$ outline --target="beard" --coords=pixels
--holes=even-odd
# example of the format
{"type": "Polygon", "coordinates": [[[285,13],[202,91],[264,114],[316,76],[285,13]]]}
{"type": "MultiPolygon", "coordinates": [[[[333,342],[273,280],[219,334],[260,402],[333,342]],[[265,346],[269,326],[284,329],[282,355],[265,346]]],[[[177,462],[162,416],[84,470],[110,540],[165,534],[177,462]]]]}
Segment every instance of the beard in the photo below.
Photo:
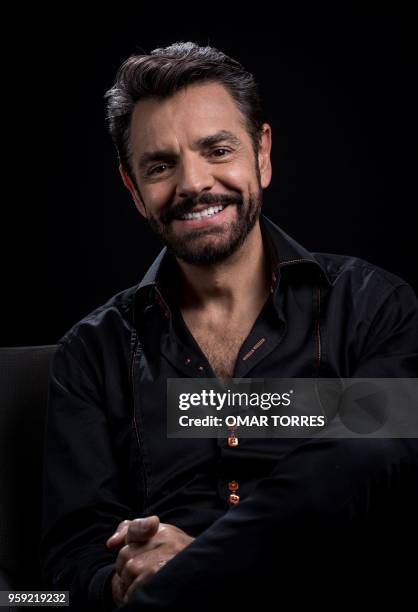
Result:
{"type": "Polygon", "coordinates": [[[250,193],[246,202],[238,195],[227,196],[205,193],[197,198],[187,198],[171,209],[163,211],[158,218],[148,213],[148,221],[151,228],[171,253],[176,257],[190,264],[201,265],[215,264],[224,261],[239,249],[254,226],[261,212],[262,200],[262,191],[260,187],[256,193],[250,193]],[[209,227],[192,229],[181,234],[174,233],[172,223],[174,219],[192,210],[197,204],[236,206],[237,216],[235,222],[227,222],[209,227]]]}

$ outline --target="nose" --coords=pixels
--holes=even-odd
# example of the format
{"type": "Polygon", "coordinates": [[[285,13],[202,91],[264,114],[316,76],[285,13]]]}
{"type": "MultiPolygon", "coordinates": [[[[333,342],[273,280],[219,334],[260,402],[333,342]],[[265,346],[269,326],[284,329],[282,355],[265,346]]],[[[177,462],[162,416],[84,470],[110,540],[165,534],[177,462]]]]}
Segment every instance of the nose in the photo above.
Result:
{"type": "Polygon", "coordinates": [[[201,156],[193,155],[183,159],[179,166],[177,184],[177,196],[181,198],[188,197],[194,197],[200,193],[213,187],[215,180],[212,174],[210,165],[201,156]]]}

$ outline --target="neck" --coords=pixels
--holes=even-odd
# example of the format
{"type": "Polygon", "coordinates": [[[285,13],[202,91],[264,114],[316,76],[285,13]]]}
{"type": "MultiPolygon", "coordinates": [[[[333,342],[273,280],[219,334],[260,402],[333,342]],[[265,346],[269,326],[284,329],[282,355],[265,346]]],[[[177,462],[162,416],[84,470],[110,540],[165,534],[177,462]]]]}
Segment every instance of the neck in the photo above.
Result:
{"type": "Polygon", "coordinates": [[[225,316],[231,318],[254,311],[258,311],[267,299],[270,285],[269,268],[263,243],[259,220],[255,225],[240,248],[225,261],[211,265],[196,265],[177,260],[180,270],[181,281],[180,300],[180,307],[183,312],[206,313],[211,317],[218,318],[225,316]]]}

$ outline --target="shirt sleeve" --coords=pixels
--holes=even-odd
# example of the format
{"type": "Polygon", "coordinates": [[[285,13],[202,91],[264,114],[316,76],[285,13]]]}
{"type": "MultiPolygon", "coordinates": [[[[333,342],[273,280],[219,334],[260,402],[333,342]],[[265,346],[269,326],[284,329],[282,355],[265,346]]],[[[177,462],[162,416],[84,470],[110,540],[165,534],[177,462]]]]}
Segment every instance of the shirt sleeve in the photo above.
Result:
{"type": "Polygon", "coordinates": [[[418,301],[413,289],[407,284],[403,284],[392,289],[379,306],[370,324],[362,353],[352,375],[353,378],[405,378],[418,376],[418,301]]]}
{"type": "Polygon", "coordinates": [[[79,348],[79,341],[75,338],[68,338],[59,344],[51,365],[45,438],[43,485],[42,529],[40,557],[45,583],[55,590],[70,590],[70,609],[77,610],[101,611],[113,609],[113,603],[109,597],[109,581],[118,553],[108,549],[104,543],[122,520],[133,517],[133,511],[125,501],[113,455],[108,423],[94,366],[79,348]]]}

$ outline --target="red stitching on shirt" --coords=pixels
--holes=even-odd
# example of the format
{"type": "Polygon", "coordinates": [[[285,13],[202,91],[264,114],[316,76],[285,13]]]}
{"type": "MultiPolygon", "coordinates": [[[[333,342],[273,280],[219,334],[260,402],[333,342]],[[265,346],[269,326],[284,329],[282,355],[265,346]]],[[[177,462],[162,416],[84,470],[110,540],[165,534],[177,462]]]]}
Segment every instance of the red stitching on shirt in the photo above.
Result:
{"type": "Polygon", "coordinates": [[[301,258],[299,259],[287,260],[283,260],[278,263],[279,267],[284,264],[288,264],[300,262],[311,262],[311,260],[305,258],[301,258]]]}
{"type": "Polygon", "coordinates": [[[263,337],[253,346],[247,354],[243,356],[242,360],[246,360],[266,341],[266,339],[267,338],[263,337]]]}

